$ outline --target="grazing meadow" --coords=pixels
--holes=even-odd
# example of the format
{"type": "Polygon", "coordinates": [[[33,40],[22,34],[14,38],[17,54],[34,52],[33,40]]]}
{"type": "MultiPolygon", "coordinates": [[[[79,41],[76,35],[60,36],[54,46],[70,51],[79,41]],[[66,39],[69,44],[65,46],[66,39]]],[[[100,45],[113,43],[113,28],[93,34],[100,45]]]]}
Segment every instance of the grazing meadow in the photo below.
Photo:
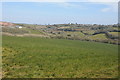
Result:
{"type": "Polygon", "coordinates": [[[56,39],[50,39],[35,37],[25,37],[7,36],[3,36],[2,39],[2,59],[3,66],[2,64],[3,72],[3,78],[117,78],[118,76],[118,45],[95,42],[83,41],[76,40],[56,39]]]}

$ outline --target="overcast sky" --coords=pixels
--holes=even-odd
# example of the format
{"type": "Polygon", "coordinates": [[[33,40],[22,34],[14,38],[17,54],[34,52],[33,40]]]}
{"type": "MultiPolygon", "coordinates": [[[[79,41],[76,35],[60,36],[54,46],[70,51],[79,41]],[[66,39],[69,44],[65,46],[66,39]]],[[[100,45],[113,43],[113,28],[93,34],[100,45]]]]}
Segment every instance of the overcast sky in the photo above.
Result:
{"type": "Polygon", "coordinates": [[[72,23],[89,24],[114,24],[118,22],[118,3],[116,2],[82,2],[4,2],[2,5],[2,21],[6,21],[10,22],[21,23],[40,24],[48,24],[65,23],[72,23]]]}

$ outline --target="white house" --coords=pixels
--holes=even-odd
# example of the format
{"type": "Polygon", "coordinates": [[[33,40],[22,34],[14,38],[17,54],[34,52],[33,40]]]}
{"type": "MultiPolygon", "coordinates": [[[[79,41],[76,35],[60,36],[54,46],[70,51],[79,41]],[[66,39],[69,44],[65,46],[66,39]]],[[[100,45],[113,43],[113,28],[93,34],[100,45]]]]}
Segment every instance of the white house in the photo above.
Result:
{"type": "Polygon", "coordinates": [[[17,26],[19,25],[15,26],[20,29],[23,27],[21,26],[17,26]]]}

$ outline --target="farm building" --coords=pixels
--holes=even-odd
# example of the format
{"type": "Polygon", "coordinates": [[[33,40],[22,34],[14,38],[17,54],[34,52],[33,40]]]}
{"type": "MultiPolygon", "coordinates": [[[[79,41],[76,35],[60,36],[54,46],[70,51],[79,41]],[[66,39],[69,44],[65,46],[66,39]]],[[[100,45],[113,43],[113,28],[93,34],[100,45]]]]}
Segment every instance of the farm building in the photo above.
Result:
{"type": "Polygon", "coordinates": [[[21,26],[17,26],[19,25],[15,26],[20,29],[21,28],[23,27],[21,26]]]}

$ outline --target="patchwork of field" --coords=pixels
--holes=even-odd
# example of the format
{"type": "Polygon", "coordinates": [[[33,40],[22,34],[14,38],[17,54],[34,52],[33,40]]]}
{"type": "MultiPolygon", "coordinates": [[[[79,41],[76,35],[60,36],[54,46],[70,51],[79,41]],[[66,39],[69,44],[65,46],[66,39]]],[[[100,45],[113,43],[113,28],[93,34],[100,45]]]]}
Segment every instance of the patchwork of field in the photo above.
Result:
{"type": "Polygon", "coordinates": [[[118,35],[120,31],[118,26],[116,25],[90,25],[74,24],[61,24],[47,25],[43,25],[27,24],[13,24],[17,26],[1,26],[2,28],[3,35],[16,36],[27,37],[25,36],[40,37],[54,38],[61,39],[65,39],[76,40],[91,41],[104,43],[115,44],[120,44],[119,40],[120,38],[118,35]],[[19,28],[20,27],[22,28],[19,28]]]}
{"type": "MultiPolygon", "coordinates": [[[[108,44],[105,43],[91,42],[76,40],[56,39],[50,39],[34,37],[25,37],[7,36],[3,36],[2,40],[3,42],[2,46],[3,46],[2,50],[3,66],[2,64],[3,72],[3,77],[6,78],[53,78],[117,78],[118,76],[118,45],[108,44]]],[[[103,35],[98,35],[101,36],[103,35]]]]}

